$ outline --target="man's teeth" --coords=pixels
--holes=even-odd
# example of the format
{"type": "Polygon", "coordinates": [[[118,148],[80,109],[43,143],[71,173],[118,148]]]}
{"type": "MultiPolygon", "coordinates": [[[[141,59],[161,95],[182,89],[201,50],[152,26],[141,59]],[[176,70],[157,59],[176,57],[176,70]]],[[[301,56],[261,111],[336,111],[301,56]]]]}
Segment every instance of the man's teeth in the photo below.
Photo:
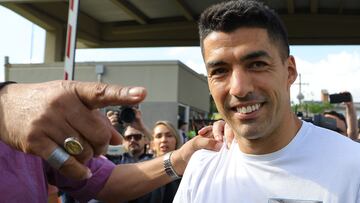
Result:
{"type": "Polygon", "coordinates": [[[254,104],[254,105],[243,107],[239,107],[237,108],[237,112],[240,113],[244,114],[246,113],[250,113],[259,109],[260,108],[260,104],[254,104]]]}

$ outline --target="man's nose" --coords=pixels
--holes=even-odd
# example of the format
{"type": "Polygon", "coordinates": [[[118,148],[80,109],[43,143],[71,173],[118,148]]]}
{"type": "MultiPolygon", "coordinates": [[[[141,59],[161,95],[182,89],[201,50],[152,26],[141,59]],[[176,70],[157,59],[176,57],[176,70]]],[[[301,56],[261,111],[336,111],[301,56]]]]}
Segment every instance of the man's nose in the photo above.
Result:
{"type": "Polygon", "coordinates": [[[233,69],[230,81],[230,88],[229,93],[234,96],[239,98],[244,97],[250,93],[254,91],[253,82],[251,76],[252,75],[245,70],[240,69],[242,68],[238,68],[234,70],[233,69]]]}

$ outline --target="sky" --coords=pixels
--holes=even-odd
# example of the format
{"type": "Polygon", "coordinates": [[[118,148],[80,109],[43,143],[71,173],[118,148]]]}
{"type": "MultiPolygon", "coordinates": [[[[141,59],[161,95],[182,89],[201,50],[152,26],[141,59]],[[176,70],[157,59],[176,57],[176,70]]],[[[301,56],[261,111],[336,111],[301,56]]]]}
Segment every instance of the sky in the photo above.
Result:
{"type": "MultiPolygon", "coordinates": [[[[360,46],[290,46],[290,53],[295,56],[297,68],[302,77],[302,83],[306,83],[301,88],[306,100],[320,101],[321,89],[326,89],[330,94],[345,91],[351,92],[355,102],[360,102],[360,46]]],[[[4,57],[9,55],[10,63],[42,63],[44,58],[45,38],[45,31],[41,28],[35,25],[13,12],[1,6],[0,7],[0,25],[1,29],[0,36],[0,81],[4,81],[4,57]]],[[[77,49],[75,58],[77,62],[92,61],[121,61],[144,60],[179,60],[198,73],[206,75],[206,70],[201,56],[200,47],[168,47],[166,48],[138,48],[116,49],[77,49]]],[[[291,100],[297,104],[297,96],[299,92],[299,85],[293,85],[291,88],[291,100]]],[[[298,78],[295,83],[300,83],[298,78]]]]}

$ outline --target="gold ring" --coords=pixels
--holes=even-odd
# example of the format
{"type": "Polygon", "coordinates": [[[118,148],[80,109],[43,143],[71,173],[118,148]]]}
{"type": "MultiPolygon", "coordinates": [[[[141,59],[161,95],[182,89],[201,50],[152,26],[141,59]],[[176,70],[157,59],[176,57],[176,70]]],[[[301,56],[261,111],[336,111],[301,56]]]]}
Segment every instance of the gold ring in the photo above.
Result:
{"type": "Polygon", "coordinates": [[[72,155],[77,155],[81,154],[84,148],[83,147],[79,141],[74,137],[70,137],[66,139],[65,139],[64,143],[64,147],[67,152],[72,155]]]}

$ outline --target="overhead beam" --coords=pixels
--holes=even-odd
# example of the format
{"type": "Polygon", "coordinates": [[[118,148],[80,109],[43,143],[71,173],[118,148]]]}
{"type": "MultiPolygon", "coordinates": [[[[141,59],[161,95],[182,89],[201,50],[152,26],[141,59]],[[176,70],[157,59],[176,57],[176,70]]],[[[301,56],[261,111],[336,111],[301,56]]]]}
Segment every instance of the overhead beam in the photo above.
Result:
{"type": "Polygon", "coordinates": [[[148,23],[148,19],[146,15],[136,7],[127,0],[112,0],[113,3],[122,10],[137,21],[140,24],[146,24],[148,23]]]}
{"type": "MultiPolygon", "coordinates": [[[[41,12],[46,14],[51,17],[51,18],[56,19],[61,22],[63,27],[66,28],[67,23],[68,19],[68,3],[64,2],[60,2],[56,3],[49,3],[33,4],[36,9],[41,12]]],[[[96,20],[80,10],[78,14],[78,32],[84,34],[88,35],[87,38],[92,38],[96,39],[100,38],[100,25],[96,20]]]]}
{"type": "Polygon", "coordinates": [[[291,44],[296,44],[309,45],[314,44],[319,45],[332,44],[330,45],[339,44],[360,44],[360,26],[358,26],[360,23],[360,16],[352,15],[305,15],[307,14],[302,15],[298,14],[299,15],[281,15],[281,16],[288,30],[288,34],[289,38],[291,44]]]}
{"type": "Polygon", "coordinates": [[[295,13],[295,9],[294,0],[287,0],[287,6],[288,14],[294,14],[295,13]]]}
{"type": "Polygon", "coordinates": [[[344,0],[339,0],[338,9],[338,14],[342,14],[343,12],[343,10],[344,0]]]}
{"type": "Polygon", "coordinates": [[[30,4],[25,4],[15,3],[3,2],[5,3],[1,3],[1,5],[11,10],[30,21],[46,30],[54,30],[59,29],[63,27],[63,23],[60,21],[44,13],[33,8],[30,4]]]}
{"type": "Polygon", "coordinates": [[[318,12],[318,0],[310,0],[310,13],[313,14],[317,14],[318,12]]]}
{"type": "Polygon", "coordinates": [[[104,25],[102,29],[102,43],[101,47],[107,47],[105,46],[115,47],[120,45],[125,47],[148,46],[191,46],[189,45],[195,46],[199,44],[197,26],[196,22],[192,21],[182,21],[184,22],[165,23],[151,24],[138,26],[120,26],[116,24],[109,23],[104,25]]]}
{"type": "Polygon", "coordinates": [[[187,20],[192,21],[196,20],[195,19],[194,15],[190,8],[186,3],[184,0],[175,0],[175,2],[178,7],[183,14],[187,20]]]}
{"type": "MultiPolygon", "coordinates": [[[[66,28],[67,20],[67,16],[68,8],[67,3],[58,2],[57,4],[51,3],[32,4],[22,3],[2,3],[0,4],[6,7],[27,19],[37,25],[48,31],[53,31],[66,28]]],[[[78,19],[78,33],[79,31],[78,37],[83,38],[90,43],[91,40],[96,44],[100,37],[100,24],[92,18],[80,11],[78,19]]]]}
{"type": "MultiPolygon", "coordinates": [[[[162,23],[154,24],[131,26],[119,26],[115,24],[112,23],[104,24],[103,29],[103,37],[107,35],[128,35],[129,37],[134,34],[139,32],[143,33],[144,37],[146,37],[146,32],[147,34],[151,34],[153,33],[158,34],[164,31],[169,31],[190,30],[197,30],[197,25],[195,22],[191,22],[185,21],[187,22],[180,22],[162,23]]],[[[185,34],[186,36],[186,33],[177,33],[177,36],[181,36],[185,34]]]]}
{"type": "MultiPolygon", "coordinates": [[[[4,2],[17,3],[34,3],[34,0],[0,0],[0,4],[4,2]]],[[[67,2],[67,0],[36,0],[37,4],[39,2],[67,2]]]]}
{"type": "MultiPolygon", "coordinates": [[[[143,47],[166,46],[199,46],[198,30],[195,22],[183,21],[185,22],[153,24],[138,26],[122,26],[110,23],[105,24],[102,28],[102,40],[99,47],[143,47]]],[[[320,15],[316,14],[312,15],[293,14],[289,15],[282,15],[280,16],[284,21],[286,28],[287,26],[290,43],[294,45],[309,45],[314,44],[318,45],[353,44],[360,44],[360,16],[350,15],[346,16],[332,15],[320,15]],[[335,26],[339,29],[334,29],[335,26]]]]}

